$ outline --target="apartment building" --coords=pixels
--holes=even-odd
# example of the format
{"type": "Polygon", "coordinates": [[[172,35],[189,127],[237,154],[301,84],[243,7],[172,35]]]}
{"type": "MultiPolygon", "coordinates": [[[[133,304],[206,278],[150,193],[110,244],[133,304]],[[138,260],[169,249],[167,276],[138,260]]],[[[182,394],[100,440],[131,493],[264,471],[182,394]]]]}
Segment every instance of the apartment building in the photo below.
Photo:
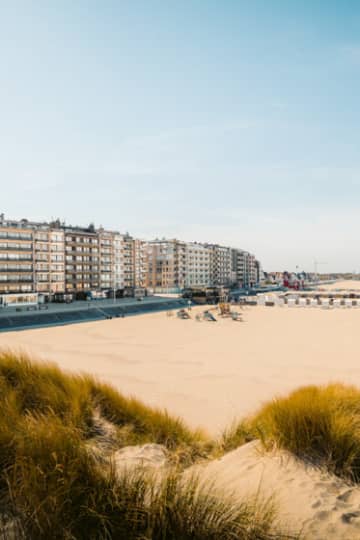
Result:
{"type": "Polygon", "coordinates": [[[49,296],[55,293],[65,291],[65,258],[64,249],[65,245],[64,238],[65,238],[64,231],[59,228],[58,224],[32,224],[33,230],[33,242],[34,248],[33,252],[34,264],[34,281],[33,288],[34,292],[42,293],[49,296]]]}
{"type": "Polygon", "coordinates": [[[232,249],[232,270],[235,278],[235,282],[236,286],[248,288],[254,286],[257,282],[257,274],[256,261],[255,256],[246,251],[237,249],[232,249]]]}
{"type": "Polygon", "coordinates": [[[216,244],[205,244],[210,250],[210,282],[211,286],[231,286],[233,281],[232,266],[232,251],[230,247],[223,246],[216,244]]]}
{"type": "Polygon", "coordinates": [[[155,240],[147,243],[147,286],[157,292],[180,292],[185,286],[186,264],[186,243],[175,239],[169,240],[155,240]]]}
{"type": "Polygon", "coordinates": [[[198,243],[186,243],[186,259],[185,282],[185,287],[207,287],[211,285],[211,270],[210,266],[211,254],[211,248],[198,243]]]}
{"type": "Polygon", "coordinates": [[[122,290],[137,289],[146,287],[147,277],[147,255],[146,244],[144,241],[134,238],[128,234],[122,235],[118,233],[114,233],[113,241],[114,259],[114,263],[113,267],[115,288],[122,290]]]}
{"type": "Polygon", "coordinates": [[[115,284],[115,277],[114,242],[114,233],[110,231],[106,231],[101,228],[98,233],[99,243],[99,259],[100,281],[100,288],[103,290],[114,288],[115,284]]]}
{"type": "Polygon", "coordinates": [[[0,214],[0,294],[33,292],[34,270],[33,251],[34,243],[33,232],[26,220],[20,221],[15,221],[5,220],[4,215],[0,214]]]}
{"type": "Polygon", "coordinates": [[[133,239],[133,248],[134,278],[134,288],[139,289],[145,289],[147,284],[148,264],[147,253],[147,249],[146,242],[138,239],[133,239]]]}
{"type": "Polygon", "coordinates": [[[214,244],[206,244],[163,239],[146,242],[134,238],[127,233],[97,229],[92,224],[88,227],[78,227],[68,226],[58,221],[47,223],[31,222],[27,220],[11,221],[0,215],[0,294],[17,293],[40,293],[49,298],[55,293],[67,292],[76,294],[99,289],[105,290],[114,289],[128,294],[138,289],[150,288],[157,292],[178,292],[188,287],[231,286],[249,287],[259,282],[264,277],[260,264],[250,252],[214,244]]]}
{"type": "Polygon", "coordinates": [[[100,234],[91,226],[87,228],[73,227],[65,227],[65,286],[66,292],[72,293],[85,292],[89,290],[95,290],[100,288],[100,234]]]}

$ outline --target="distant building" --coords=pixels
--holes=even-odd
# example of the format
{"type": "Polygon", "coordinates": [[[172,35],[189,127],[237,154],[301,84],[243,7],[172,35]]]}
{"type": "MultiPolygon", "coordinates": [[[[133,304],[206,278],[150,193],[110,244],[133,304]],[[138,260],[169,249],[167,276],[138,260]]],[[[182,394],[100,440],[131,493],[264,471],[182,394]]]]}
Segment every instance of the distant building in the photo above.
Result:
{"type": "Polygon", "coordinates": [[[147,242],[147,262],[148,266],[147,275],[147,286],[157,292],[179,292],[185,287],[186,267],[186,243],[175,239],[169,240],[164,239],[147,242]]]}
{"type": "Polygon", "coordinates": [[[232,251],[230,247],[223,246],[216,244],[206,244],[206,246],[210,251],[210,284],[213,286],[223,286],[227,287],[231,286],[234,281],[234,276],[232,270],[232,251]]]}
{"type": "Polygon", "coordinates": [[[236,286],[244,288],[254,287],[258,282],[259,273],[257,268],[255,256],[246,251],[237,249],[232,249],[232,269],[234,276],[236,286]]]}
{"type": "Polygon", "coordinates": [[[179,292],[186,288],[229,287],[250,287],[260,282],[264,278],[260,263],[250,252],[217,244],[180,241],[176,239],[161,239],[147,242],[119,232],[96,228],[91,224],[87,227],[66,225],[58,220],[52,223],[9,220],[0,214],[0,295],[12,293],[38,293],[50,298],[56,293],[71,293],[77,295],[96,290],[110,291],[122,294],[131,294],[147,288],[164,293],[179,292]]]}

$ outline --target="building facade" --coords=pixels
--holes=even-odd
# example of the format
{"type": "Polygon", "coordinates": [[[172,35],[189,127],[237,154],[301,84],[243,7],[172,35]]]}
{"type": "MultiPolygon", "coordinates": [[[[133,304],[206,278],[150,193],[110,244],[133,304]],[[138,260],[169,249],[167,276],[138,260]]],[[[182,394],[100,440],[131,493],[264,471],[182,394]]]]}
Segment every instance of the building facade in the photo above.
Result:
{"type": "Polygon", "coordinates": [[[206,246],[198,243],[186,243],[186,255],[185,278],[185,287],[191,288],[196,287],[209,287],[211,284],[211,257],[212,249],[206,246]]]}
{"type": "Polygon", "coordinates": [[[17,293],[25,293],[33,291],[34,273],[34,235],[33,231],[25,220],[19,222],[6,220],[2,214],[0,217],[0,294],[17,293]]]}
{"type": "Polygon", "coordinates": [[[246,251],[237,249],[232,249],[232,266],[233,278],[235,281],[235,286],[242,288],[247,288],[255,286],[258,282],[258,275],[255,256],[246,251]]]}
{"type": "Polygon", "coordinates": [[[90,290],[95,290],[100,288],[100,235],[91,227],[87,228],[73,227],[65,227],[65,289],[67,293],[75,293],[86,292],[90,290]]]}
{"type": "Polygon", "coordinates": [[[230,247],[223,246],[216,244],[205,244],[210,250],[210,280],[211,286],[223,286],[227,287],[231,286],[234,280],[232,270],[232,251],[230,247]]]}
{"type": "Polygon", "coordinates": [[[179,292],[186,288],[222,286],[250,287],[260,282],[263,277],[261,265],[252,254],[246,251],[216,244],[207,244],[164,239],[147,242],[119,232],[95,228],[94,224],[87,227],[72,227],[58,221],[47,223],[31,222],[27,220],[7,220],[0,214],[0,294],[39,293],[50,299],[55,293],[71,293],[77,295],[95,290],[112,291],[120,294],[131,294],[138,290],[147,288],[164,293],[179,292]]]}
{"type": "Polygon", "coordinates": [[[65,238],[64,231],[57,227],[56,225],[38,224],[33,231],[34,245],[34,292],[42,293],[50,296],[56,293],[65,291],[65,238]]]}
{"type": "Polygon", "coordinates": [[[186,247],[186,243],[175,239],[169,240],[154,240],[147,243],[147,287],[157,292],[171,293],[175,292],[179,292],[185,287],[186,265],[187,254],[186,247]]]}

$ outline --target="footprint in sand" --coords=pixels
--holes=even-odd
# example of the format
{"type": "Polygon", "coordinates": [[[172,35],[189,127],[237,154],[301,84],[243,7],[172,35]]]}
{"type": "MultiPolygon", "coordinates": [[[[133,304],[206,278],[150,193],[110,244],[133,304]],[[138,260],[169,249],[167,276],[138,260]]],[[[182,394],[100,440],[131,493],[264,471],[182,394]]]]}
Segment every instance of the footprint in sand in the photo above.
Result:
{"type": "Polygon", "coordinates": [[[294,482],[295,479],[293,478],[289,478],[285,480],[286,485],[287,484],[291,484],[290,483],[294,482]]]}
{"type": "Polygon", "coordinates": [[[315,503],[312,504],[312,508],[317,508],[321,506],[322,502],[319,498],[315,503]]]}
{"type": "Polygon", "coordinates": [[[358,527],[360,527],[360,511],[353,511],[355,512],[350,512],[342,514],[341,518],[344,523],[356,525],[358,527]]]}
{"type": "Polygon", "coordinates": [[[356,501],[359,497],[358,493],[354,493],[356,492],[352,489],[350,489],[346,491],[338,496],[337,499],[340,501],[348,503],[356,502],[356,501]]]}
{"type": "Polygon", "coordinates": [[[315,519],[322,521],[327,520],[331,515],[332,514],[331,511],[318,511],[314,516],[315,519]]]}

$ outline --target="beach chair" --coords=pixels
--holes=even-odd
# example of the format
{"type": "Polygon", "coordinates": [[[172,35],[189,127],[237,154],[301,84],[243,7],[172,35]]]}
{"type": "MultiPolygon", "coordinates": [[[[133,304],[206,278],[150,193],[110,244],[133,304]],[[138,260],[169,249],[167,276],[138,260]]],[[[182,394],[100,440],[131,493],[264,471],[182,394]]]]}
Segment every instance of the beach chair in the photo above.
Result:
{"type": "Polygon", "coordinates": [[[299,301],[299,307],[306,307],[307,305],[307,303],[306,298],[300,298],[299,301]]]}
{"type": "Polygon", "coordinates": [[[288,300],[287,304],[289,308],[292,307],[292,308],[296,306],[295,299],[293,298],[288,298],[288,300]]]}
{"type": "Polygon", "coordinates": [[[217,320],[213,314],[209,311],[204,311],[203,314],[203,319],[210,322],[217,322],[217,320]]]}
{"type": "Polygon", "coordinates": [[[338,308],[341,307],[341,299],[339,298],[334,298],[333,303],[334,308],[338,308]]]}
{"type": "Polygon", "coordinates": [[[330,303],[329,298],[322,298],[321,301],[321,307],[324,309],[329,309],[330,305],[330,303]]]}
{"type": "Polygon", "coordinates": [[[353,306],[353,300],[349,298],[346,298],[345,301],[345,307],[350,308],[353,306]]]}
{"type": "Polygon", "coordinates": [[[318,300],[315,298],[311,298],[310,302],[310,306],[313,307],[318,307],[319,303],[318,305],[318,300]]]}
{"type": "Polygon", "coordinates": [[[185,309],[182,309],[177,312],[177,317],[181,319],[189,319],[191,318],[188,312],[185,311],[185,309]]]}

